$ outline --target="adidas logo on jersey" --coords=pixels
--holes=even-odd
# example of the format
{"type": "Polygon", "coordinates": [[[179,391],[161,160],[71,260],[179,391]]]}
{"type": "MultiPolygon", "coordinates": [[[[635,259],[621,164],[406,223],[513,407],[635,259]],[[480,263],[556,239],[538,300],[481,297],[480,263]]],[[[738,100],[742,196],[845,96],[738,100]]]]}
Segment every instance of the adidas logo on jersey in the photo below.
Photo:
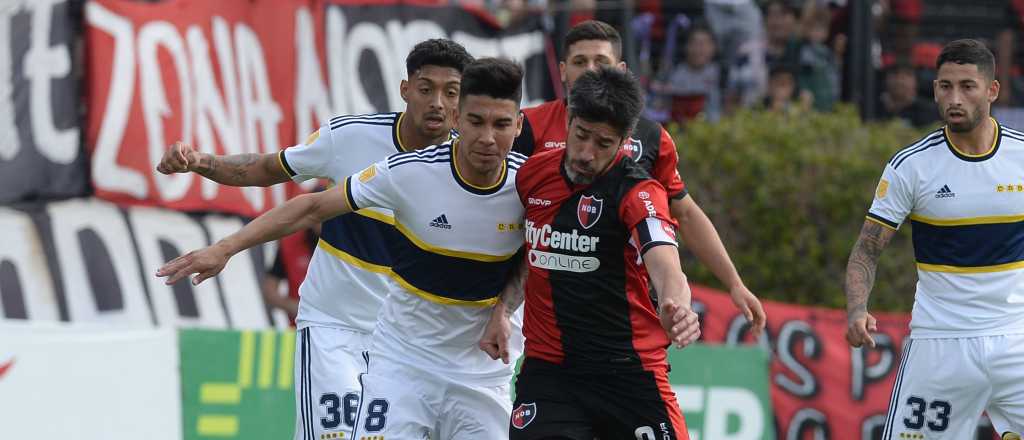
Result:
{"type": "Polygon", "coordinates": [[[433,227],[450,230],[453,227],[449,223],[447,219],[445,214],[443,214],[431,221],[429,225],[433,227]]]}
{"type": "Polygon", "coordinates": [[[955,197],[955,193],[951,191],[948,185],[943,185],[943,187],[938,190],[935,195],[935,198],[948,198],[955,197]]]}

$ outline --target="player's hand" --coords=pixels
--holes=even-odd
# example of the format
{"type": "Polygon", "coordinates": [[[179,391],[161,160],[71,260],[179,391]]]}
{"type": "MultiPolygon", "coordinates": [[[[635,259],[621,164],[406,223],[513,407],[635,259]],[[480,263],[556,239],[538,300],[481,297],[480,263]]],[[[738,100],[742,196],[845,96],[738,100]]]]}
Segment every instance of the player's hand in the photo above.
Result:
{"type": "Polygon", "coordinates": [[[752,336],[755,341],[759,338],[765,327],[766,321],[766,314],[760,301],[746,286],[741,283],[730,291],[731,298],[736,307],[742,312],[746,319],[751,325],[750,331],[752,336]]]}
{"type": "Polygon", "coordinates": [[[700,329],[698,315],[687,305],[681,305],[669,300],[664,300],[659,309],[660,320],[672,343],[681,348],[694,342],[700,337],[700,329]]]}
{"type": "Polygon", "coordinates": [[[848,319],[848,326],[846,334],[846,340],[851,346],[856,348],[865,345],[874,348],[876,345],[874,340],[869,333],[873,332],[877,332],[877,321],[871,314],[864,311],[856,311],[849,314],[848,319]]]}
{"type": "Polygon", "coordinates": [[[494,360],[501,359],[504,364],[510,364],[508,346],[508,342],[511,335],[511,324],[509,318],[506,313],[504,305],[499,302],[492,310],[492,314],[478,345],[484,351],[494,360]]]}
{"type": "Polygon", "coordinates": [[[165,284],[170,285],[192,274],[197,274],[192,280],[192,285],[197,285],[203,281],[219,273],[232,255],[215,245],[187,253],[168,262],[156,271],[156,277],[167,277],[165,284]]]}
{"type": "Polygon", "coordinates": [[[189,144],[179,141],[170,147],[165,152],[160,162],[156,168],[159,172],[165,174],[184,173],[196,170],[199,165],[201,157],[201,153],[189,144]]]}

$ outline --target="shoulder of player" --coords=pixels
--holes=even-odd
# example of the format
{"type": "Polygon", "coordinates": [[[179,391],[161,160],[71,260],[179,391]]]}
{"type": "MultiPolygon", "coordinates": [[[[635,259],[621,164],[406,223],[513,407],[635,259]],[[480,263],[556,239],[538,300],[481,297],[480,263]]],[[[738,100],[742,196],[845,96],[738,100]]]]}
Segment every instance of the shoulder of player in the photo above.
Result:
{"type": "Polygon", "coordinates": [[[360,130],[364,130],[368,127],[381,126],[393,127],[399,117],[399,113],[395,112],[389,112],[387,113],[379,113],[356,115],[343,115],[332,117],[327,125],[331,132],[342,131],[346,132],[360,130]]]}
{"type": "Polygon", "coordinates": [[[911,158],[918,157],[922,157],[921,153],[930,149],[936,146],[945,144],[945,137],[943,133],[943,129],[940,128],[932,132],[903,148],[893,155],[888,162],[889,166],[893,167],[893,169],[897,169],[909,160],[917,160],[911,158]]]}
{"type": "Polygon", "coordinates": [[[1000,133],[1003,138],[1000,142],[1006,142],[1008,138],[1010,142],[1014,145],[1019,147],[1024,146],[1024,132],[1014,129],[1005,125],[1000,124],[1000,133]]]}
{"type": "Polygon", "coordinates": [[[386,159],[386,162],[389,170],[393,170],[403,165],[410,164],[446,164],[451,160],[452,145],[450,141],[445,143],[434,145],[421,149],[393,154],[386,159]]]}
{"type": "Polygon", "coordinates": [[[563,109],[565,105],[565,100],[554,100],[552,101],[548,101],[532,107],[523,108],[521,111],[527,119],[536,119],[545,117],[545,116],[563,109]]]}
{"type": "MultiPolygon", "coordinates": [[[[524,164],[520,167],[520,171],[525,172],[535,172],[536,169],[551,165],[552,162],[559,163],[565,150],[563,147],[558,149],[544,150],[528,157],[524,164]]],[[[527,157],[524,155],[514,152],[509,155],[515,154],[520,157],[527,157]]]]}

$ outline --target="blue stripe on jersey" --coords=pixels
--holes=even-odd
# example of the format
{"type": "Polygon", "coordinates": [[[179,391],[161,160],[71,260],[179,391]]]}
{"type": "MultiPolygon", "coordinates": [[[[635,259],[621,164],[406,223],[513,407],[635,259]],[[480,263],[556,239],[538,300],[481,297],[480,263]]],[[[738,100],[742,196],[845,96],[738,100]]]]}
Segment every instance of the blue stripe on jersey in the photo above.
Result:
{"type": "Polygon", "coordinates": [[[335,249],[343,253],[367,263],[379,266],[390,266],[393,261],[387,245],[398,238],[404,238],[392,225],[380,220],[358,213],[350,213],[332,218],[324,222],[322,226],[321,239],[335,249]]]}
{"type": "Polygon", "coordinates": [[[397,281],[411,291],[431,301],[449,304],[474,305],[491,305],[502,289],[514,264],[520,261],[521,255],[517,254],[501,261],[487,262],[439,254],[422,249],[399,231],[399,238],[394,239],[391,243],[390,249],[397,265],[392,267],[394,274],[401,279],[397,281]]]}
{"type": "Polygon", "coordinates": [[[1016,140],[1024,142],[1024,135],[1020,135],[1015,133],[1013,134],[1007,131],[1008,132],[1003,132],[1003,136],[1016,140]]]}
{"type": "Polygon", "coordinates": [[[951,266],[955,268],[977,268],[1012,263],[1024,260],[1024,221],[1001,223],[958,225],[938,225],[926,223],[911,217],[913,243],[917,262],[928,265],[951,266]]]}
{"type": "Polygon", "coordinates": [[[398,166],[410,163],[441,163],[448,162],[450,159],[449,155],[436,158],[432,159],[410,159],[404,160],[400,162],[394,163],[389,163],[389,169],[392,169],[398,166]]]}
{"type": "Polygon", "coordinates": [[[922,147],[922,146],[939,138],[943,138],[941,129],[938,129],[921,139],[900,150],[890,159],[889,163],[890,165],[894,164],[897,160],[901,159],[910,153],[915,152],[922,147]]]}
{"type": "Polygon", "coordinates": [[[945,144],[945,137],[941,137],[938,139],[932,140],[926,144],[917,147],[905,154],[900,158],[895,160],[893,167],[894,169],[899,167],[902,163],[912,156],[936,146],[945,144]]]}
{"type": "Polygon", "coordinates": [[[351,115],[333,117],[329,122],[332,129],[336,128],[337,125],[349,122],[388,122],[388,125],[393,124],[397,113],[383,113],[379,114],[351,115]]]}

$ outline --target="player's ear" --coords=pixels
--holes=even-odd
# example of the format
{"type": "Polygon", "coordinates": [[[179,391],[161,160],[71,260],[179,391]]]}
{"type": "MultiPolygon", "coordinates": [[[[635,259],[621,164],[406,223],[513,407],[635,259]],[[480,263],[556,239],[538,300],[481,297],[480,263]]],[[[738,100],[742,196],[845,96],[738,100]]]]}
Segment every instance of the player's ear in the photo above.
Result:
{"type": "Polygon", "coordinates": [[[560,79],[563,84],[566,84],[567,82],[566,65],[565,61],[560,61],[559,64],[559,69],[560,79]]]}
{"type": "Polygon", "coordinates": [[[400,95],[405,102],[408,103],[408,97],[409,89],[410,85],[408,81],[403,79],[400,84],[400,95]]]}
{"type": "Polygon", "coordinates": [[[517,120],[515,136],[518,137],[521,133],[523,127],[524,119],[524,115],[522,111],[519,111],[517,116],[517,120]]]}

